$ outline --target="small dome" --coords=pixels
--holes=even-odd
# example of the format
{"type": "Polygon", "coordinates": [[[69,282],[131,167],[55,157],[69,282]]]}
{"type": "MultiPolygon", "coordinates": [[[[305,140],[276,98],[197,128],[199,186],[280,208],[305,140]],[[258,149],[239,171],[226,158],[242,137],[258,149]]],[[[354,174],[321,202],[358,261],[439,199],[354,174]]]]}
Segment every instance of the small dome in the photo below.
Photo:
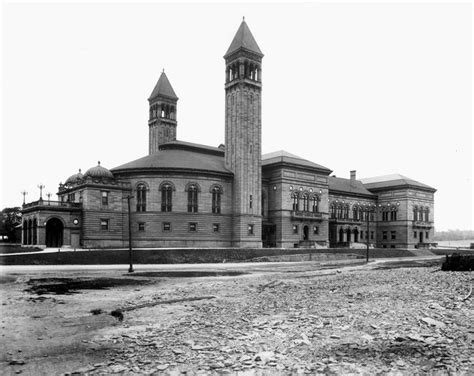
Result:
{"type": "Polygon", "coordinates": [[[85,176],[81,173],[81,169],[79,169],[79,172],[70,176],[65,182],[65,185],[72,184],[70,183],[74,183],[79,180],[80,180],[85,176]]]}
{"type": "Polygon", "coordinates": [[[112,173],[107,169],[101,166],[99,161],[97,166],[91,168],[87,170],[83,177],[85,177],[89,176],[93,178],[109,178],[113,179],[114,177],[112,173]]]}

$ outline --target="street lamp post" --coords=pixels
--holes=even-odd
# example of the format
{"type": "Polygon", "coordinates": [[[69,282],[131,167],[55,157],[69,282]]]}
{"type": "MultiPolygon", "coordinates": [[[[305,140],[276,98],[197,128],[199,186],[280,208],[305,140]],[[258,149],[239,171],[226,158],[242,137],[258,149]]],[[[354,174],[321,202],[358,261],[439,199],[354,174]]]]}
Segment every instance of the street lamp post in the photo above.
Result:
{"type": "Polygon", "coordinates": [[[368,264],[369,260],[369,246],[370,228],[370,218],[369,220],[370,212],[370,208],[368,205],[366,213],[367,229],[366,241],[367,245],[366,254],[366,261],[368,264]]]}
{"type": "Polygon", "coordinates": [[[40,200],[42,200],[42,191],[44,187],[45,189],[45,184],[44,186],[41,182],[37,187],[40,189],[40,200]]]}
{"type": "Polygon", "coordinates": [[[130,263],[128,272],[130,273],[134,272],[133,265],[132,246],[132,237],[131,218],[131,198],[133,198],[133,196],[129,195],[127,195],[128,211],[128,218],[129,238],[129,261],[130,263]]]}
{"type": "Polygon", "coordinates": [[[23,205],[27,204],[26,203],[26,199],[25,198],[28,193],[25,189],[24,191],[20,192],[23,196],[23,205]]]}

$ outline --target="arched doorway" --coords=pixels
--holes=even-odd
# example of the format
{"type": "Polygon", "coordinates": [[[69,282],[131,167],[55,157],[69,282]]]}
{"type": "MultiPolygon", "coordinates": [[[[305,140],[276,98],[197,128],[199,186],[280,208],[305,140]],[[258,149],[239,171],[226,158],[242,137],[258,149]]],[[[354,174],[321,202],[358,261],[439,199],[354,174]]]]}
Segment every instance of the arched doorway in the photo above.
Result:
{"type": "Polygon", "coordinates": [[[303,227],[303,240],[305,241],[309,239],[309,229],[307,225],[303,227]]]}
{"type": "Polygon", "coordinates": [[[357,242],[355,243],[359,242],[359,232],[357,228],[354,231],[354,242],[357,242]]]}
{"type": "Polygon", "coordinates": [[[47,221],[46,228],[46,247],[61,247],[63,243],[63,233],[64,227],[62,221],[57,218],[52,218],[47,221]]]}
{"type": "Polygon", "coordinates": [[[347,242],[351,242],[351,229],[349,228],[346,229],[347,237],[347,242]]]}

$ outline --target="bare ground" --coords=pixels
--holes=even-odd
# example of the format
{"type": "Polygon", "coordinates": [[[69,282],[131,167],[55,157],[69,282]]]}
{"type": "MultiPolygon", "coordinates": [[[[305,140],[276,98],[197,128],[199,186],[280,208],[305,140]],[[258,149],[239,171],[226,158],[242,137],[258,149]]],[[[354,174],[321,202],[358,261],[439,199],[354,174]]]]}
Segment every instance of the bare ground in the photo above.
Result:
{"type": "Polygon", "coordinates": [[[251,375],[324,374],[474,374],[474,323],[472,287],[474,278],[471,272],[441,272],[439,267],[418,263],[393,261],[323,270],[317,263],[295,263],[281,268],[258,264],[250,268],[238,265],[228,266],[229,270],[249,273],[224,276],[226,269],[167,272],[144,268],[131,275],[118,270],[76,271],[17,271],[5,268],[0,278],[1,308],[1,374],[52,375],[69,374],[228,374],[251,375]]]}

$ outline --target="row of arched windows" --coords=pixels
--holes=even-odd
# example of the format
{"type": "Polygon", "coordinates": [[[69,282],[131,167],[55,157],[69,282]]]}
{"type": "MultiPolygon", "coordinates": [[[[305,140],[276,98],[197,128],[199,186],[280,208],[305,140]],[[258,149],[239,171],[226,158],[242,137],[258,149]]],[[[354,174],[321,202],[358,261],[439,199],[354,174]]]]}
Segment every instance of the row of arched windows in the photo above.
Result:
{"type": "Polygon", "coordinates": [[[318,213],[319,211],[319,207],[320,197],[315,194],[309,195],[311,194],[305,193],[300,194],[296,192],[291,195],[292,201],[292,211],[298,211],[318,213]]]}
{"type": "MultiPolygon", "coordinates": [[[[350,205],[348,204],[336,203],[334,202],[329,205],[329,214],[330,218],[337,219],[350,219],[350,205]]],[[[363,221],[367,220],[367,216],[369,215],[369,220],[374,222],[375,218],[375,214],[374,210],[370,210],[369,212],[361,206],[355,204],[352,208],[352,219],[359,221],[363,221]]]]}
{"type": "Polygon", "coordinates": [[[229,82],[239,78],[244,78],[256,81],[261,81],[261,74],[260,65],[245,61],[243,64],[238,62],[228,66],[226,70],[226,82],[229,82]]]}
{"type": "Polygon", "coordinates": [[[150,115],[149,113],[150,119],[151,119],[159,117],[160,118],[164,118],[174,120],[176,119],[176,110],[175,106],[163,103],[161,104],[155,104],[151,106],[150,107],[150,115]]]}
{"type": "Polygon", "coordinates": [[[414,206],[413,209],[413,217],[414,221],[422,221],[429,222],[430,213],[430,209],[427,207],[418,206],[414,206]]]}
{"type": "Polygon", "coordinates": [[[23,245],[36,245],[37,243],[37,220],[36,218],[34,219],[24,220],[23,223],[23,240],[22,238],[23,245]]]}
{"type": "MultiPolygon", "coordinates": [[[[171,212],[173,205],[173,192],[175,189],[174,184],[167,182],[161,184],[159,190],[161,193],[161,212],[171,212]]],[[[186,186],[185,190],[187,193],[187,211],[191,213],[198,213],[200,188],[196,183],[191,183],[186,186]]],[[[136,190],[136,210],[139,212],[145,212],[147,209],[147,195],[148,187],[143,183],[138,183],[136,190]]],[[[218,185],[214,185],[210,187],[211,199],[211,203],[212,213],[218,214],[221,213],[221,202],[222,188],[218,185]]]]}

